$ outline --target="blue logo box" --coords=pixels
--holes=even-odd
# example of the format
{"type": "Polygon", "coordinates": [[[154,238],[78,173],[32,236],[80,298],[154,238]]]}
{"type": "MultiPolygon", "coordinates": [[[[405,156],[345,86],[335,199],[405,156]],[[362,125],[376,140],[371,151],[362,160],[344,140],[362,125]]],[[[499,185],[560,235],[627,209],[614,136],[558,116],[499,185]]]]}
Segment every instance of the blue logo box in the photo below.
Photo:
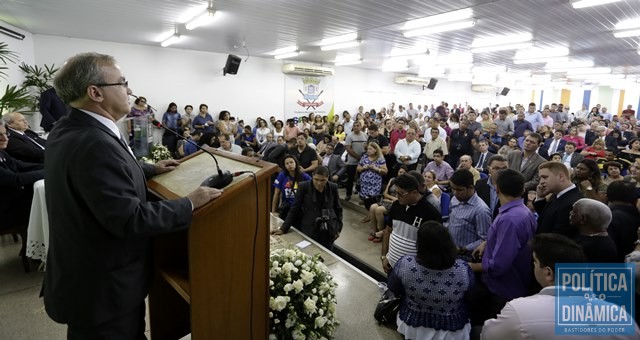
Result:
{"type": "Polygon", "coordinates": [[[578,264],[556,264],[555,270],[556,288],[555,315],[555,335],[635,335],[634,321],[635,303],[635,265],[625,263],[599,264],[589,263],[582,263],[578,264]]]}

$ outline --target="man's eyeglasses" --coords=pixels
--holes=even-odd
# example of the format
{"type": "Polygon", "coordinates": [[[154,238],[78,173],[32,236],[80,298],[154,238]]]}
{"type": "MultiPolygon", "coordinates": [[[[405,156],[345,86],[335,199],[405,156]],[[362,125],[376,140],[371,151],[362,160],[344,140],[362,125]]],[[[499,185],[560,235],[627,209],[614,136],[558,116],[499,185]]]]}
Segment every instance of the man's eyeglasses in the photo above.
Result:
{"type": "Polygon", "coordinates": [[[396,195],[399,197],[403,197],[410,193],[411,192],[402,192],[396,191],[396,195]]]}
{"type": "Polygon", "coordinates": [[[95,86],[100,87],[117,86],[123,86],[126,88],[128,88],[128,81],[123,81],[125,82],[115,83],[111,83],[95,84],[95,86]]]}

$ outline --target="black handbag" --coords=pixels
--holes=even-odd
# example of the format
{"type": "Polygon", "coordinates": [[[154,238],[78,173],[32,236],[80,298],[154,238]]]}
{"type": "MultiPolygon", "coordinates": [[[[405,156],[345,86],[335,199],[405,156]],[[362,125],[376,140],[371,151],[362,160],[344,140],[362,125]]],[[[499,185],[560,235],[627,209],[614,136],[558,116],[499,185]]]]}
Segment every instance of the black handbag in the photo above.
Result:
{"type": "Polygon", "coordinates": [[[401,298],[402,297],[398,297],[388,289],[383,293],[378,303],[374,312],[374,317],[379,323],[387,325],[396,325],[397,315],[400,308],[401,298]]]}

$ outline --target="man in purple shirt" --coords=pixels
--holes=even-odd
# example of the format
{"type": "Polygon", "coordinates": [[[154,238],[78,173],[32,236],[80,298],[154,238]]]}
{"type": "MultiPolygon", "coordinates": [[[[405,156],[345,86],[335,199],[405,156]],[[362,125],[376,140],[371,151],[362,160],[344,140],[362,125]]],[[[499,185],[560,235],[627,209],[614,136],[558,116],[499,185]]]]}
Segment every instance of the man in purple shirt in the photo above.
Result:
{"type": "Polygon", "coordinates": [[[433,151],[433,159],[435,160],[428,163],[423,171],[423,173],[430,171],[434,171],[436,175],[436,182],[438,185],[445,186],[449,184],[449,180],[454,172],[453,168],[444,160],[444,154],[442,150],[438,149],[433,151]]]}
{"type": "Polygon", "coordinates": [[[532,253],[528,245],[529,240],[533,238],[537,225],[536,220],[532,213],[525,205],[522,198],[525,180],[519,172],[511,169],[506,169],[498,173],[496,190],[499,196],[501,206],[498,215],[492,224],[487,234],[487,240],[474,251],[474,255],[478,256],[482,255],[482,263],[470,263],[471,268],[476,272],[481,272],[481,280],[472,294],[473,303],[471,309],[471,319],[472,325],[482,325],[486,319],[495,317],[509,300],[527,295],[529,286],[531,282],[531,269],[532,253]]]}

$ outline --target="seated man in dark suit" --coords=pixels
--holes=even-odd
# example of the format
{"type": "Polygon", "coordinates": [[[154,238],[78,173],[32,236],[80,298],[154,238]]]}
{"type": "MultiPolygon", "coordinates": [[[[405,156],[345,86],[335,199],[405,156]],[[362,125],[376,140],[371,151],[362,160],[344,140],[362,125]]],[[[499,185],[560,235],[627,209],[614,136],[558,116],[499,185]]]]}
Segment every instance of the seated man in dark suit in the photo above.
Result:
{"type": "Polygon", "coordinates": [[[0,121],[0,193],[0,216],[2,216],[2,221],[0,224],[0,229],[6,229],[23,226],[27,226],[29,217],[33,193],[33,183],[44,178],[43,164],[26,163],[15,159],[8,154],[5,150],[9,141],[8,135],[11,133],[6,130],[4,121],[0,121]]]}
{"type": "Polygon", "coordinates": [[[564,152],[564,149],[567,141],[563,140],[564,133],[561,130],[556,130],[554,133],[554,137],[544,142],[544,147],[547,151],[549,155],[556,153],[564,152]]]}
{"type": "Polygon", "coordinates": [[[550,161],[543,163],[539,166],[539,172],[540,182],[536,189],[536,199],[533,203],[535,210],[539,213],[537,234],[544,233],[559,233],[571,238],[577,234],[577,230],[570,226],[569,215],[575,201],[585,197],[571,180],[567,167],[562,163],[550,161]]]}
{"type": "Polygon", "coordinates": [[[5,115],[2,118],[8,130],[11,134],[6,150],[12,157],[25,162],[40,163],[44,163],[44,153],[46,144],[46,140],[42,139],[33,131],[29,129],[28,123],[24,116],[16,111],[5,115]]]}
{"type": "Polygon", "coordinates": [[[585,143],[591,146],[596,139],[600,139],[604,141],[606,148],[610,148],[617,149],[618,145],[617,139],[615,137],[606,134],[606,127],[602,126],[597,126],[595,133],[585,135],[585,143]]]}
{"type": "Polygon", "coordinates": [[[576,148],[576,144],[572,141],[568,141],[565,145],[564,152],[560,154],[562,158],[562,162],[570,168],[575,168],[579,162],[584,159],[584,155],[577,152],[575,152],[576,148]]]}
{"type": "Polygon", "coordinates": [[[488,161],[491,157],[495,155],[495,154],[488,151],[489,144],[487,140],[480,140],[477,147],[477,151],[474,151],[472,161],[474,166],[478,171],[486,173],[488,172],[488,161]]]}

